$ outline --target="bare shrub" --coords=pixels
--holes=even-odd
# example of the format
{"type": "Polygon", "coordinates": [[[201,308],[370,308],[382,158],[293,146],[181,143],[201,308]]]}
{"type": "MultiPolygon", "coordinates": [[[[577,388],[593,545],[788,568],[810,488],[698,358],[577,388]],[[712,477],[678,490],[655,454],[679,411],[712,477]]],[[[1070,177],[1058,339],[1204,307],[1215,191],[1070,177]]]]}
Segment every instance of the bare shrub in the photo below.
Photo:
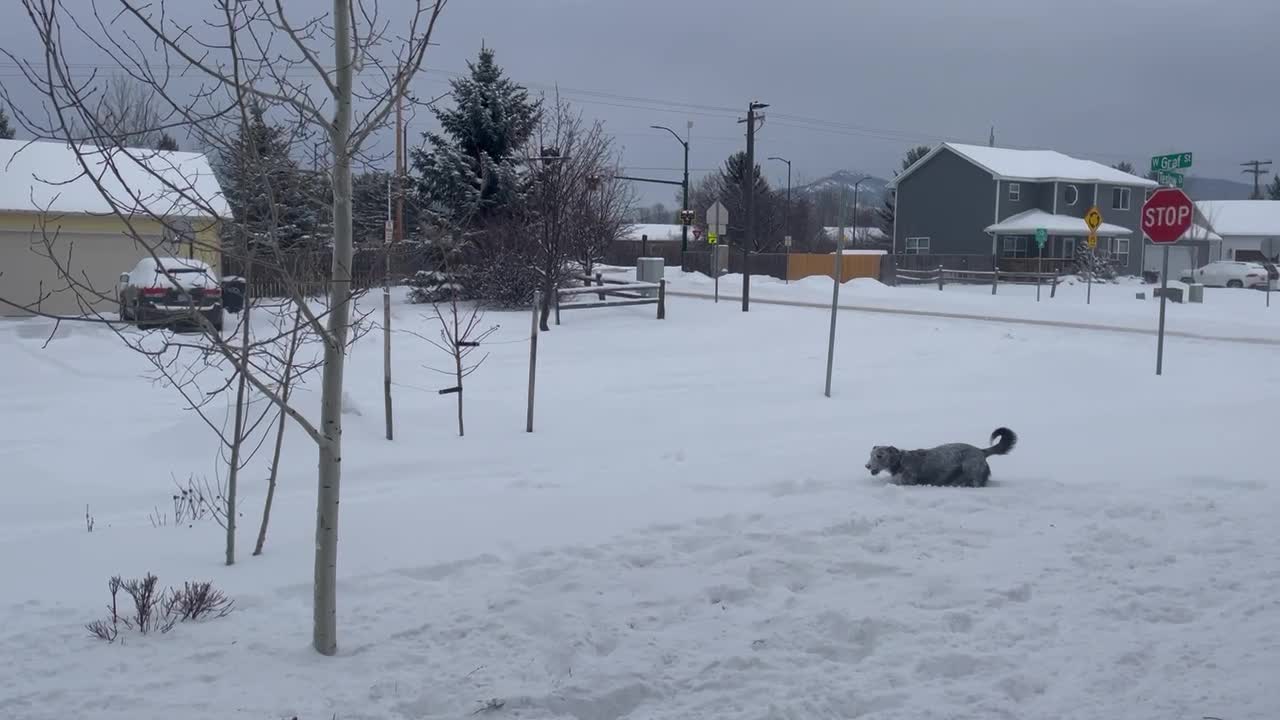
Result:
{"type": "Polygon", "coordinates": [[[88,623],[85,627],[93,636],[110,643],[118,639],[121,626],[144,635],[156,632],[163,634],[169,632],[177,623],[225,617],[234,609],[234,602],[209,582],[185,582],[180,589],[171,588],[160,590],[157,576],[149,573],[141,579],[122,580],[119,576],[113,576],[108,583],[111,598],[108,617],[88,623]],[[119,605],[119,594],[122,589],[133,601],[132,614],[121,616],[119,605]]]}
{"type": "Polygon", "coordinates": [[[91,533],[94,530],[95,520],[91,514],[90,515],[89,504],[86,504],[85,513],[86,530],[91,533]]]}
{"type": "Polygon", "coordinates": [[[174,479],[175,491],[171,496],[172,514],[161,511],[156,507],[148,516],[153,527],[182,526],[193,527],[195,523],[208,519],[212,519],[225,529],[227,513],[227,500],[222,481],[212,483],[205,477],[198,479],[194,475],[190,475],[184,484],[174,479]]]}
{"type": "Polygon", "coordinates": [[[223,593],[212,586],[211,582],[188,582],[180,589],[171,590],[167,607],[168,612],[180,622],[224,617],[232,611],[234,602],[223,593]]]}
{"type": "Polygon", "coordinates": [[[120,619],[128,628],[145,635],[155,631],[166,633],[171,630],[177,619],[169,617],[168,609],[169,605],[165,597],[166,593],[158,588],[158,578],[149,572],[142,580],[132,579],[119,584],[134,602],[134,610],[132,616],[120,619]]]}

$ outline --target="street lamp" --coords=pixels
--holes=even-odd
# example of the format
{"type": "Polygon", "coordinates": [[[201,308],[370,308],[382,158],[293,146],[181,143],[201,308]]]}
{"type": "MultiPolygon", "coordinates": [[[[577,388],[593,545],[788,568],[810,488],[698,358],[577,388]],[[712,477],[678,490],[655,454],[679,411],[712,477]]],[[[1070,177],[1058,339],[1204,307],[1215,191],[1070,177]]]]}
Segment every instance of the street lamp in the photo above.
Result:
{"type": "MultiPolygon", "coordinates": [[[[682,145],[684,152],[683,179],[682,186],[683,194],[681,220],[682,228],[682,259],[688,248],[688,220],[685,214],[689,209],[689,143],[687,139],[681,138],[679,134],[667,126],[651,125],[651,129],[667,130],[682,145]]],[[[688,126],[692,128],[692,121],[688,126]]]]}
{"type": "MultiPolygon", "coordinates": [[[[768,157],[769,160],[784,162],[787,166],[787,182],[786,227],[786,233],[789,238],[791,235],[791,210],[792,206],[791,201],[791,186],[792,162],[784,158],[775,156],[768,157]]],[[[789,254],[790,246],[788,243],[785,251],[789,254]]]]}

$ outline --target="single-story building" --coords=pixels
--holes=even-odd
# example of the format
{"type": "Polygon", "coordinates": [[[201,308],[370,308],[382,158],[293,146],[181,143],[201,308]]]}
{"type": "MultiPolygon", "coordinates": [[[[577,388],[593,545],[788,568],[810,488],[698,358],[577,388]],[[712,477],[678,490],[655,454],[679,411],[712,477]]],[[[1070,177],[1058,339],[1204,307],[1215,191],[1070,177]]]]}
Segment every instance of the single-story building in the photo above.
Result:
{"type": "Polygon", "coordinates": [[[1218,254],[1213,259],[1280,262],[1280,201],[1268,200],[1231,200],[1227,201],[1198,201],[1196,206],[1203,223],[1207,224],[1219,237],[1218,254]]]}
{"type": "Polygon", "coordinates": [[[36,312],[64,316],[116,311],[115,290],[119,276],[149,254],[190,256],[220,267],[219,220],[230,216],[228,206],[209,162],[204,154],[83,146],[78,150],[65,143],[0,139],[0,316],[25,316],[36,312]]]}
{"type": "Polygon", "coordinates": [[[1084,218],[1090,207],[1098,206],[1104,221],[1098,232],[1098,251],[1118,263],[1123,271],[1137,276],[1143,268],[1143,248],[1140,227],[1140,208],[1157,183],[1093,161],[1077,159],[1052,150],[1023,150],[943,142],[900,174],[889,186],[895,191],[895,215],[891,242],[894,254],[1014,258],[1050,258],[1070,261],[1089,233],[1084,218]],[[1036,244],[1035,230],[1047,229],[1049,238],[1042,252],[1036,244]]]}

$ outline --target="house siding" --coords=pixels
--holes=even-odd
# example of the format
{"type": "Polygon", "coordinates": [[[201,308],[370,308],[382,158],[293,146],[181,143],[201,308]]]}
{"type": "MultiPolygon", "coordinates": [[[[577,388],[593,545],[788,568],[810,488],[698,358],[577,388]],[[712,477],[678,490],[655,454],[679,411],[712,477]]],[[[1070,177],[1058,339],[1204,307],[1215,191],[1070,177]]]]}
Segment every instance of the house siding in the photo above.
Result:
{"type": "MultiPolygon", "coordinates": [[[[1102,183],[1097,186],[1097,204],[1105,223],[1121,226],[1131,230],[1128,262],[1125,268],[1126,273],[1139,276],[1143,269],[1143,237],[1141,233],[1141,208],[1145,200],[1145,187],[1130,187],[1130,207],[1126,210],[1120,210],[1113,207],[1113,189],[1123,186],[1102,183]]],[[[1103,249],[1103,242],[1100,237],[1099,249],[1103,249]]],[[[1114,245],[1104,248],[1110,251],[1114,249],[1114,245]]],[[[1087,206],[1082,212],[1087,211],[1087,206]]]]}
{"type": "Polygon", "coordinates": [[[1020,213],[1039,207],[1041,187],[1042,183],[1022,181],[999,181],[1000,203],[998,221],[1002,221],[1020,213]],[[1019,189],[1019,200],[1011,200],[1010,193],[1010,185],[1017,185],[1019,189]]]}
{"type": "Polygon", "coordinates": [[[944,149],[899,182],[896,191],[897,212],[894,233],[894,247],[897,252],[903,252],[905,238],[913,237],[930,237],[930,254],[974,254],[991,255],[991,237],[983,230],[994,222],[995,200],[995,183],[990,174],[948,149],[944,149]]]}

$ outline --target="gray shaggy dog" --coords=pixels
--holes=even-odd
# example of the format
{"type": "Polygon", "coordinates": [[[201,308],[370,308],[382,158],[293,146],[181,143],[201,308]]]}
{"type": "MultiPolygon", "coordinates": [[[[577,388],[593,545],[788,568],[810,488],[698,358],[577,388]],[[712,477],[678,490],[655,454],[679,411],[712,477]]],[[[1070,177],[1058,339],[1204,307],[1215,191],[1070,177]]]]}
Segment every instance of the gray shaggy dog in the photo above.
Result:
{"type": "Polygon", "coordinates": [[[995,430],[990,437],[996,444],[986,449],[963,443],[947,444],[932,448],[905,451],[892,446],[874,446],[866,466],[873,476],[882,471],[888,471],[898,484],[973,487],[985,487],[991,475],[987,459],[990,455],[1006,455],[1016,446],[1017,436],[1011,429],[1001,427],[995,430]]]}

